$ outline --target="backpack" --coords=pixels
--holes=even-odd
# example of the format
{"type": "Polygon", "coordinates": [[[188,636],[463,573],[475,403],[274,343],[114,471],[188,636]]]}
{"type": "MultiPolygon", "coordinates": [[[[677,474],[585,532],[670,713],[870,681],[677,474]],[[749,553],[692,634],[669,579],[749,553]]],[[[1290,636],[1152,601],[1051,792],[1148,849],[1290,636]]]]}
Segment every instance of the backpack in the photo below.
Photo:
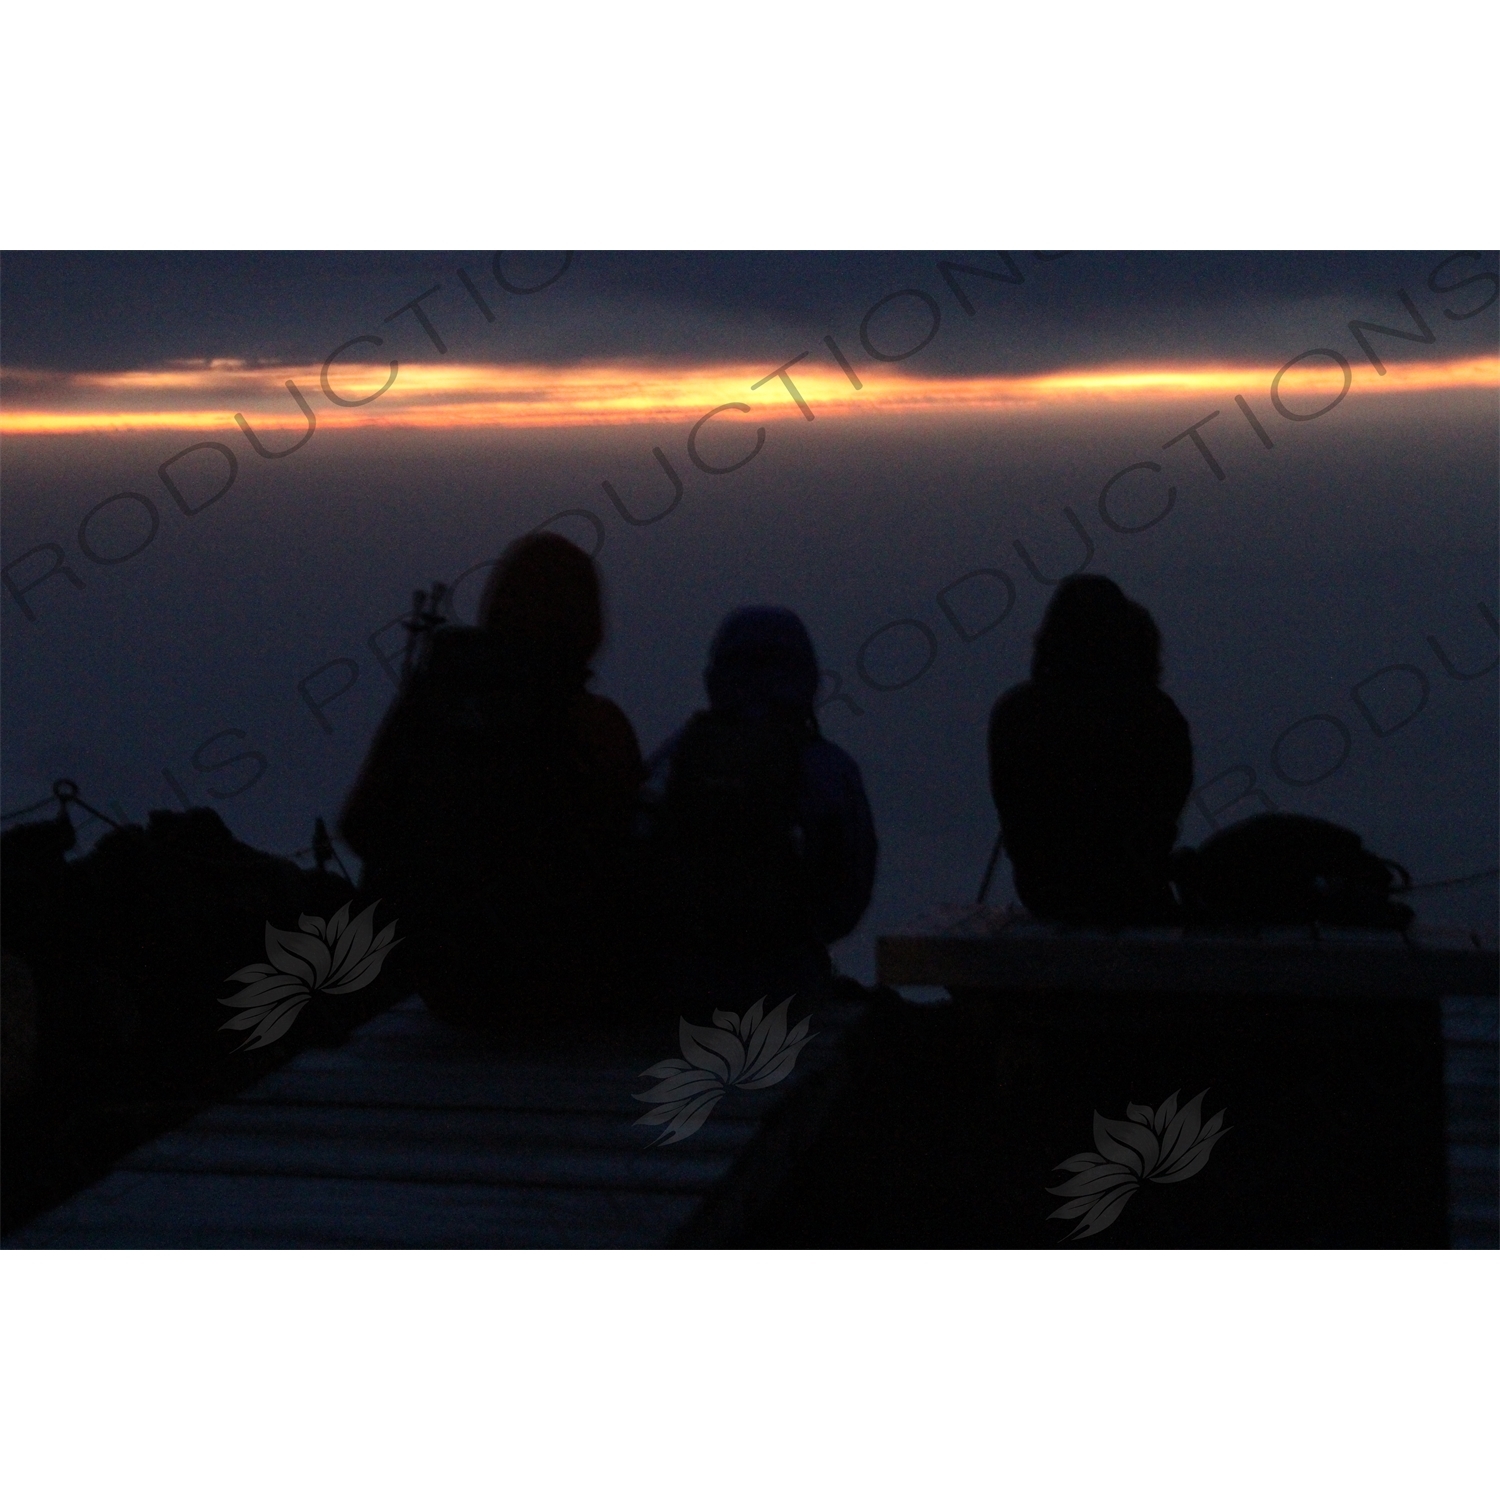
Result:
{"type": "Polygon", "coordinates": [[[1254,816],[1210,837],[1198,850],[1182,849],[1174,853],[1172,873],[1188,921],[1218,925],[1297,925],[1310,923],[1404,931],[1414,918],[1412,909],[1391,897],[1410,888],[1412,878],[1404,868],[1365,849],[1359,834],[1324,820],[1295,814],[1272,813],[1254,816]]]}
{"type": "Polygon", "coordinates": [[[707,711],[693,716],[674,753],[657,824],[668,935],[693,947],[734,954],[762,953],[807,942],[813,935],[811,888],[798,812],[803,752],[816,733],[807,723],[779,715],[752,720],[707,711]]]}

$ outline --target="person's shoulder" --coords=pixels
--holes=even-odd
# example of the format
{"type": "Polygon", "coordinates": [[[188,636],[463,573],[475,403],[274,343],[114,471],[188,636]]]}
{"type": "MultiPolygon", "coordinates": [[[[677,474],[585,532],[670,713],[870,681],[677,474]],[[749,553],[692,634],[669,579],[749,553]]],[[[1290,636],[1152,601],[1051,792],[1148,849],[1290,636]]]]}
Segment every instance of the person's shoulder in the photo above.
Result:
{"type": "Polygon", "coordinates": [[[576,710],[579,722],[586,736],[638,762],[640,758],[639,744],[633,727],[627,715],[614,701],[600,694],[586,691],[580,695],[576,710]]]}
{"type": "Polygon", "coordinates": [[[1153,685],[1148,695],[1152,711],[1165,721],[1186,725],[1187,721],[1173,698],[1159,686],[1153,685]]]}
{"type": "Polygon", "coordinates": [[[591,691],[585,691],[580,696],[578,711],[581,716],[591,723],[629,730],[633,738],[634,732],[627,715],[612,699],[591,691]]]}
{"type": "Polygon", "coordinates": [[[1029,713],[1035,708],[1039,696],[1037,684],[1028,679],[1010,687],[997,698],[990,711],[989,722],[992,731],[1029,713]]]}
{"type": "Polygon", "coordinates": [[[1009,711],[1020,705],[1024,705],[1037,697],[1039,690],[1038,684],[1030,679],[1026,679],[1014,684],[999,695],[992,708],[992,715],[1003,710],[1009,711]]]}
{"type": "Polygon", "coordinates": [[[857,763],[851,754],[835,743],[820,736],[808,742],[803,750],[802,763],[805,771],[820,782],[838,782],[862,784],[862,777],[857,763]]]}
{"type": "Polygon", "coordinates": [[[814,762],[853,768],[857,769],[857,764],[852,755],[832,740],[820,735],[808,741],[804,748],[804,758],[814,762]]]}

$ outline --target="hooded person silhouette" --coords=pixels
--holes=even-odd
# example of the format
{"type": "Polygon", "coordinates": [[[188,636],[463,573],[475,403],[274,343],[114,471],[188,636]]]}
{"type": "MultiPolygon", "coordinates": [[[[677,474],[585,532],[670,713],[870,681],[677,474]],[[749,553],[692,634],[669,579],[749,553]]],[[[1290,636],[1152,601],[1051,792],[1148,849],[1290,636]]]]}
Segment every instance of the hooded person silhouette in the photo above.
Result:
{"type": "Polygon", "coordinates": [[[665,952],[669,989],[688,986],[726,1000],[810,992],[832,976],[826,946],[853,931],[870,900],[878,851],[870,810],[856,762],[821,735],[813,708],[819,676],[815,652],[803,622],[788,609],[753,606],[730,613],[714,636],[704,677],[709,703],[652,758],[647,800],[652,804],[658,928],[665,952]]]}
{"type": "Polygon", "coordinates": [[[1035,637],[1031,680],[1006,691],[991,711],[988,742],[991,787],[1018,894],[1032,914],[1045,920],[1112,925],[1169,923],[1178,919],[1169,879],[1170,856],[1192,780],[1192,751],[1188,724],[1161,687],[1161,636],[1149,613],[1105,576],[1077,575],[1058,585],[1035,637]]]}
{"type": "Polygon", "coordinates": [[[405,968],[433,1011],[458,1023],[500,1028],[576,1010],[607,1009],[629,987],[634,926],[628,846],[643,770],[635,733],[617,705],[587,690],[589,663],[604,638],[599,577],[589,556],[561,537],[542,532],[514,542],[496,564],[481,601],[477,628],[445,626],[432,633],[429,648],[382,724],[342,815],[342,834],[365,863],[364,889],[388,900],[406,939],[405,968]]]}

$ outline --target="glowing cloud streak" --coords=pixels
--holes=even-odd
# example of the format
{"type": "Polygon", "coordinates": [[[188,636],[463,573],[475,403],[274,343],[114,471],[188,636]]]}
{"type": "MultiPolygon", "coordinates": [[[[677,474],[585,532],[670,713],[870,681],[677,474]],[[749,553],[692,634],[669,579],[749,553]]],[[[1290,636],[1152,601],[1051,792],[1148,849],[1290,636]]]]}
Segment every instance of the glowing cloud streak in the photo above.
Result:
{"type": "MultiPolygon", "coordinates": [[[[0,376],[0,434],[15,436],[167,431],[194,433],[233,427],[233,414],[241,411],[258,432],[301,431],[306,421],[285,387],[290,379],[314,408],[320,428],[394,427],[459,431],[501,428],[551,428],[692,421],[725,402],[742,401],[752,409],[738,421],[806,420],[778,380],[751,392],[767,371],[761,366],[727,364],[688,366],[618,362],[566,366],[403,363],[391,388],[368,405],[340,406],[325,400],[317,370],[219,359],[150,370],[67,373],[11,369],[0,376]]],[[[1249,366],[1169,366],[1083,369],[1026,375],[924,375],[887,368],[861,369],[864,388],[857,393],[841,371],[814,355],[788,372],[818,418],[880,414],[982,416],[1088,405],[1142,405],[1267,393],[1276,369],[1249,366]]],[[[1384,376],[1356,365],[1353,378],[1356,390],[1401,393],[1500,389],[1500,357],[1392,364],[1384,376]]],[[[1338,395],[1344,373],[1327,359],[1307,359],[1286,373],[1279,384],[1283,399],[1301,406],[1338,395]]],[[[350,401],[376,392],[389,376],[389,364],[341,363],[328,375],[336,394],[350,401]]]]}

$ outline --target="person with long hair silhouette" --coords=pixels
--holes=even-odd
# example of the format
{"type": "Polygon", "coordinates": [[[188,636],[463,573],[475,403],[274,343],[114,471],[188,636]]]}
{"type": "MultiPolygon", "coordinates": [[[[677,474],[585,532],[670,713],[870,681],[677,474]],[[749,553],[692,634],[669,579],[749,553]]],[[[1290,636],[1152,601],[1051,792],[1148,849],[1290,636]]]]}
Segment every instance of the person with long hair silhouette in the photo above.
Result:
{"type": "Polygon", "coordinates": [[[994,704],[987,739],[991,788],[1020,898],[1034,915],[1045,920],[1108,925],[1171,923],[1178,915],[1169,879],[1170,857],[1192,781],[1192,750],[1188,723],[1161,686],[1161,636],[1149,612],[1103,575],[1076,575],[1058,584],[1035,638],[1030,681],[1010,689],[994,704]]]}
{"type": "Polygon", "coordinates": [[[560,536],[539,532],[513,543],[496,564],[481,600],[478,627],[441,626],[380,728],[342,816],[343,835],[365,863],[365,891],[388,899],[406,940],[405,968],[430,1008],[451,1021],[482,1026],[503,1026],[570,1009],[598,1009],[629,980],[636,880],[628,849],[643,770],[636,734],[616,704],[588,690],[589,664],[604,639],[599,575],[588,555],[560,536]]]}

